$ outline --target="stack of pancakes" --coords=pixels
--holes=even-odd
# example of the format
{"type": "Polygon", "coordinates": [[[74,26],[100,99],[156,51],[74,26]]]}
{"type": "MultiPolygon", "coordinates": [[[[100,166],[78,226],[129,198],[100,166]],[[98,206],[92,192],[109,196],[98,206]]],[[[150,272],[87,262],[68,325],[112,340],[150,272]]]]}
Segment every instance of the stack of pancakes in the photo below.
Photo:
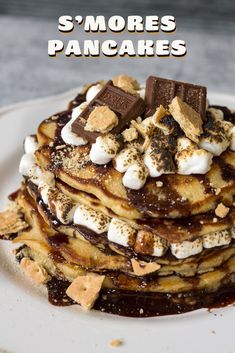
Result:
{"type": "MultiPolygon", "coordinates": [[[[76,302],[87,308],[93,307],[100,310],[117,314],[135,316],[148,316],[183,312],[214,304],[220,293],[234,289],[235,275],[235,208],[233,204],[233,197],[235,193],[235,153],[229,148],[218,157],[214,157],[210,170],[205,174],[182,175],[175,173],[162,175],[157,178],[149,177],[143,187],[137,190],[125,187],[122,179],[123,175],[115,169],[112,162],[102,165],[94,164],[89,157],[91,143],[75,146],[64,143],[61,136],[61,131],[71,118],[72,111],[86,99],[87,88],[69,104],[68,110],[50,117],[41,123],[35,136],[37,148],[34,154],[38,171],[49,184],[53,178],[53,185],[45,196],[41,187],[33,177],[25,176],[20,189],[10,197],[17,206],[18,217],[22,220],[22,229],[14,231],[9,230],[1,233],[11,233],[12,242],[22,244],[15,254],[24,269],[39,283],[46,283],[51,301],[55,304],[64,305],[76,302]],[[227,212],[218,216],[215,212],[219,204],[227,212]],[[81,295],[82,282],[87,295],[81,295]],[[92,287],[95,293],[92,298],[92,287]]],[[[234,124],[234,114],[229,110],[224,110],[224,117],[234,124]]]]}

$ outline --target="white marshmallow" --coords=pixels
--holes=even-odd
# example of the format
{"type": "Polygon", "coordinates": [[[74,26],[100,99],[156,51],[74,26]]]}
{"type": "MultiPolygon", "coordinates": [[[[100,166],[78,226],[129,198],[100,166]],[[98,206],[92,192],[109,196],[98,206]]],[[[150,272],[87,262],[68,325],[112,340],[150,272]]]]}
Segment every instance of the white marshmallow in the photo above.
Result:
{"type": "Polygon", "coordinates": [[[117,153],[119,147],[119,143],[118,143],[113,135],[109,134],[105,135],[104,135],[97,137],[96,141],[92,146],[90,152],[90,158],[93,163],[97,164],[102,165],[106,164],[111,161],[112,157],[113,159],[117,153]]]}
{"type": "Polygon", "coordinates": [[[212,115],[216,120],[223,120],[224,118],[224,114],[222,110],[211,107],[207,109],[212,115]]]}
{"type": "Polygon", "coordinates": [[[72,124],[79,116],[86,107],[87,106],[87,102],[83,102],[78,106],[73,109],[70,121],[62,128],[61,132],[61,136],[63,140],[66,144],[74,145],[75,146],[79,146],[87,144],[88,141],[84,138],[79,136],[73,132],[72,131],[72,124]]]}
{"type": "Polygon", "coordinates": [[[66,144],[74,145],[75,146],[79,146],[87,144],[88,141],[85,139],[79,136],[73,132],[72,131],[72,121],[70,121],[62,128],[61,132],[61,136],[63,140],[66,144]]]}
{"type": "Polygon", "coordinates": [[[137,190],[141,189],[144,185],[148,176],[148,171],[144,164],[140,163],[136,163],[129,166],[124,175],[122,181],[124,186],[131,189],[136,190],[137,190]]]}
{"type": "Polygon", "coordinates": [[[29,177],[32,172],[33,168],[35,168],[36,163],[36,159],[34,155],[30,153],[25,153],[22,157],[20,161],[19,167],[19,171],[21,175],[27,176],[29,177]]]}
{"type": "Polygon", "coordinates": [[[38,144],[36,139],[35,136],[30,136],[30,135],[26,137],[24,141],[24,150],[27,155],[29,153],[34,154],[35,152],[38,148],[38,144]]]}
{"type": "Polygon", "coordinates": [[[97,85],[94,85],[89,88],[86,94],[86,101],[89,102],[96,96],[103,87],[102,85],[98,83],[97,85]]]}
{"type": "Polygon", "coordinates": [[[219,142],[216,138],[216,137],[211,134],[211,135],[206,137],[202,137],[199,142],[199,147],[213,154],[213,155],[218,156],[222,154],[227,148],[230,144],[228,139],[226,137],[222,137],[221,135],[222,141],[219,142]]]}
{"type": "Polygon", "coordinates": [[[74,214],[76,207],[73,203],[69,197],[61,193],[54,193],[53,190],[49,190],[48,195],[48,206],[50,210],[57,218],[62,224],[68,224],[72,222],[74,214]]]}
{"type": "Polygon", "coordinates": [[[73,220],[75,224],[87,227],[87,228],[92,230],[98,234],[108,231],[108,229],[110,222],[110,218],[105,215],[101,212],[100,211],[96,211],[84,205],[80,204],[81,205],[77,205],[77,206],[74,213],[73,220]]]}
{"type": "Polygon", "coordinates": [[[125,222],[116,218],[112,218],[108,231],[108,239],[113,242],[128,248],[130,241],[132,243],[136,234],[136,230],[129,225],[125,222]]]}
{"type": "Polygon", "coordinates": [[[161,257],[166,252],[167,248],[167,247],[159,236],[155,235],[154,236],[154,242],[153,251],[152,255],[154,256],[161,257]]]}
{"type": "Polygon", "coordinates": [[[123,173],[133,164],[140,160],[140,154],[136,147],[127,147],[120,151],[120,153],[118,153],[114,159],[114,165],[115,169],[121,173],[123,173]]]}
{"type": "Polygon", "coordinates": [[[234,240],[235,238],[235,227],[232,227],[230,230],[231,235],[234,240]]]}
{"type": "Polygon", "coordinates": [[[207,173],[210,169],[212,162],[212,158],[213,158],[212,154],[202,149],[187,149],[176,153],[175,158],[175,159],[177,166],[177,170],[178,174],[186,175],[195,174],[203,174],[207,173]]]}
{"type": "Polygon", "coordinates": [[[203,236],[203,247],[206,248],[212,248],[218,246],[228,245],[231,241],[231,235],[229,230],[222,230],[224,231],[219,231],[212,233],[207,234],[203,236]]]}
{"type": "Polygon", "coordinates": [[[230,145],[230,149],[233,151],[235,151],[235,126],[234,126],[230,128],[229,133],[230,145]]]}
{"type": "Polygon", "coordinates": [[[201,252],[203,250],[202,239],[200,238],[195,239],[197,240],[191,241],[184,241],[181,243],[172,243],[171,246],[171,251],[174,256],[179,259],[183,259],[197,254],[201,252]]]}
{"type": "Polygon", "coordinates": [[[71,116],[71,120],[69,121],[73,121],[77,119],[82,112],[87,106],[89,104],[86,102],[81,103],[79,106],[78,106],[74,108],[73,108],[71,116]]]}
{"type": "Polygon", "coordinates": [[[41,183],[39,186],[39,191],[42,199],[44,203],[44,204],[48,205],[49,199],[50,186],[49,186],[46,184],[41,183]]]}

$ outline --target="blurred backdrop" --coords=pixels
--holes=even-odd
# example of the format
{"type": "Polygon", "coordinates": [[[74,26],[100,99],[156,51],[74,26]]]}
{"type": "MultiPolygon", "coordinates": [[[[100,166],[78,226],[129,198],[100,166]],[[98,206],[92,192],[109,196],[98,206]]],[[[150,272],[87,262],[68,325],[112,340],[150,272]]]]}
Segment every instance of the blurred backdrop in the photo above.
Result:
{"type": "MultiPolygon", "coordinates": [[[[0,106],[11,103],[61,92],[81,85],[87,82],[110,77],[120,73],[124,73],[135,76],[141,81],[151,74],[207,85],[211,91],[235,94],[235,0],[190,0],[128,0],[91,0],[87,1],[71,0],[0,0],[0,42],[1,46],[0,55],[0,106]],[[183,58],[103,58],[67,58],[62,55],[55,58],[49,58],[47,54],[47,40],[52,39],[60,39],[64,40],[77,39],[82,41],[86,38],[82,31],[77,30],[66,36],[57,30],[57,23],[58,17],[65,14],[74,15],[104,15],[108,17],[117,14],[124,16],[131,15],[171,15],[175,16],[177,24],[177,33],[171,34],[170,40],[177,39],[184,39],[187,44],[188,54],[183,58]]],[[[140,39],[160,39],[167,37],[163,34],[152,35],[145,34],[140,39]]],[[[120,40],[125,39],[126,34],[115,36],[120,40]]],[[[116,39],[114,34],[105,37],[116,39]]],[[[93,34],[93,39],[100,37],[93,34]]],[[[103,34],[100,38],[105,39],[103,34]]]]}

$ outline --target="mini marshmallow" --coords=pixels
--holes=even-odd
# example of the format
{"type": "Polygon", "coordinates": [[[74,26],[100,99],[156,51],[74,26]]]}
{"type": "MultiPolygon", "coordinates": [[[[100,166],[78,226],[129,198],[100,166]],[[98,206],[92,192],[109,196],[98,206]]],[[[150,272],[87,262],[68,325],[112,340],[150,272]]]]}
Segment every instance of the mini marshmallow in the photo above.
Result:
{"type": "Polygon", "coordinates": [[[38,148],[38,144],[36,139],[35,136],[30,136],[30,135],[26,137],[24,141],[24,150],[27,155],[29,153],[34,154],[35,152],[38,148]]]}
{"type": "Polygon", "coordinates": [[[136,190],[137,190],[141,189],[144,185],[148,176],[148,171],[144,164],[142,163],[135,163],[128,167],[123,177],[123,179],[122,181],[124,186],[131,189],[136,190]]]}
{"type": "Polygon", "coordinates": [[[186,149],[176,153],[175,158],[175,159],[177,166],[177,170],[178,174],[186,175],[195,174],[203,174],[207,173],[210,169],[212,162],[213,155],[210,153],[202,149],[186,149]]]}
{"type": "Polygon", "coordinates": [[[199,142],[199,147],[213,154],[213,155],[218,156],[222,154],[229,146],[230,145],[229,141],[227,137],[221,135],[219,139],[218,138],[216,135],[211,134],[211,135],[204,137],[201,138],[199,142]]]}
{"type": "Polygon", "coordinates": [[[22,157],[20,161],[19,168],[20,175],[21,174],[25,176],[30,176],[30,175],[32,172],[33,168],[35,168],[36,162],[35,156],[33,154],[29,153],[25,153],[22,157]]]}
{"type": "Polygon", "coordinates": [[[167,246],[166,245],[160,237],[154,234],[154,240],[153,251],[152,255],[155,256],[159,257],[163,256],[167,249],[167,246]]]}
{"type": "Polygon", "coordinates": [[[137,231],[125,222],[116,218],[112,218],[108,231],[108,239],[113,242],[123,246],[127,247],[132,244],[135,238],[136,232],[137,231]]]}
{"type": "Polygon", "coordinates": [[[85,139],[79,136],[73,132],[72,131],[72,120],[65,125],[61,131],[61,136],[63,140],[66,144],[77,146],[79,146],[87,144],[88,141],[85,139]]]}
{"type": "Polygon", "coordinates": [[[50,189],[48,193],[48,206],[50,210],[57,218],[62,224],[68,224],[72,222],[76,206],[71,200],[68,196],[57,190],[50,189]]]}
{"type": "Polygon", "coordinates": [[[145,87],[144,86],[139,88],[141,89],[139,90],[137,90],[137,92],[142,99],[145,99],[145,87]]]}
{"type": "Polygon", "coordinates": [[[81,205],[77,205],[77,206],[74,213],[73,220],[75,224],[87,227],[87,228],[92,230],[98,234],[100,234],[107,231],[110,223],[110,218],[106,216],[106,215],[99,211],[96,211],[84,205],[80,204],[81,205]]]}
{"type": "Polygon", "coordinates": [[[66,144],[74,145],[75,146],[79,146],[87,144],[88,141],[82,137],[79,136],[73,132],[72,131],[72,124],[79,116],[86,107],[87,106],[87,102],[83,102],[78,106],[73,109],[70,121],[62,128],[61,132],[61,136],[63,140],[66,144]]]}
{"type": "Polygon", "coordinates": [[[230,229],[230,233],[233,239],[235,239],[235,227],[233,227],[230,229]]]}
{"type": "Polygon", "coordinates": [[[163,153],[156,153],[153,146],[152,148],[151,144],[146,151],[144,157],[144,163],[148,169],[149,173],[151,177],[158,177],[162,175],[163,174],[168,174],[173,172],[173,170],[171,171],[172,164],[166,162],[166,155],[163,153]]]}
{"type": "Polygon", "coordinates": [[[102,85],[98,83],[98,84],[91,86],[88,90],[86,94],[86,101],[89,102],[99,93],[103,86],[102,85]]]}
{"type": "Polygon", "coordinates": [[[119,147],[119,143],[116,141],[115,137],[111,134],[106,134],[108,135],[104,135],[97,137],[96,141],[92,146],[90,152],[90,158],[93,163],[97,164],[102,165],[106,164],[111,161],[112,157],[113,159],[117,153],[119,147]]]}
{"type": "Polygon", "coordinates": [[[216,120],[223,120],[224,118],[224,114],[222,110],[211,107],[206,110],[209,111],[216,120]]]}
{"type": "Polygon", "coordinates": [[[116,170],[122,173],[123,173],[133,164],[140,160],[140,154],[136,147],[128,147],[121,150],[121,152],[117,154],[113,161],[114,161],[114,166],[116,170]]]}
{"type": "Polygon", "coordinates": [[[171,246],[171,251],[174,256],[179,259],[183,259],[197,254],[201,252],[203,249],[202,239],[200,238],[197,239],[193,241],[184,241],[181,243],[172,243],[171,246]]]}
{"type": "Polygon", "coordinates": [[[206,248],[212,248],[217,246],[221,246],[230,244],[231,240],[231,235],[229,230],[222,230],[224,231],[219,231],[212,233],[207,234],[203,236],[203,247],[206,248]]]}

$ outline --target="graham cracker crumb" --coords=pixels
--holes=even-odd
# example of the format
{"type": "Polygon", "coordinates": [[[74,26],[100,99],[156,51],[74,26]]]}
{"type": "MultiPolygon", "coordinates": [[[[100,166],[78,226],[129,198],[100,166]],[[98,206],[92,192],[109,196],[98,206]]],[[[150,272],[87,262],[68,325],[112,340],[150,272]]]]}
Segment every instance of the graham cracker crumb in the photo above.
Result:
{"type": "Polygon", "coordinates": [[[66,294],[72,299],[82,306],[84,309],[89,310],[92,308],[96,300],[97,299],[103,283],[105,276],[102,276],[94,274],[89,274],[91,275],[82,275],[77,277],[66,290],[66,294]]]}
{"type": "Polygon", "coordinates": [[[202,120],[200,116],[193,108],[176,96],[174,98],[169,106],[169,110],[174,119],[178,122],[181,128],[184,132],[187,137],[193,141],[197,143],[199,142],[199,137],[203,130],[202,129],[202,120]]]}
{"type": "Polygon", "coordinates": [[[111,346],[115,348],[119,347],[123,345],[123,341],[119,339],[113,339],[110,343],[111,346]]]}
{"type": "Polygon", "coordinates": [[[131,259],[131,261],[134,273],[138,276],[143,276],[147,274],[152,273],[160,269],[161,267],[162,266],[155,262],[152,262],[148,263],[143,261],[138,261],[134,259],[131,259]]]}
{"type": "Polygon", "coordinates": [[[161,181],[156,181],[156,186],[158,187],[162,187],[163,186],[163,182],[161,181]]]}
{"type": "Polygon", "coordinates": [[[138,133],[136,129],[137,128],[131,127],[130,128],[123,131],[122,134],[123,137],[125,142],[130,142],[138,138],[138,133]]]}
{"type": "Polygon", "coordinates": [[[219,203],[215,210],[216,217],[217,216],[221,218],[225,218],[229,212],[230,208],[226,207],[223,203],[219,203]]]}

